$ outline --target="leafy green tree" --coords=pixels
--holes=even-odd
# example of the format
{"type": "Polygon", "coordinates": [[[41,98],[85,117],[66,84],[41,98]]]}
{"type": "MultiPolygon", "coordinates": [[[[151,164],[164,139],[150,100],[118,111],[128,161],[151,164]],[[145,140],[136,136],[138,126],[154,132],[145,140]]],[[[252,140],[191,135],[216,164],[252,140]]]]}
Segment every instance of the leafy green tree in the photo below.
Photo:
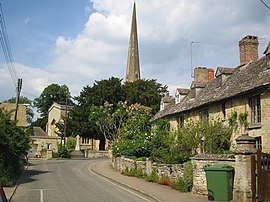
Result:
{"type": "Polygon", "coordinates": [[[41,117],[46,117],[47,119],[48,114],[48,110],[54,102],[58,103],[59,104],[64,104],[66,103],[66,99],[68,96],[68,105],[72,104],[73,103],[69,95],[70,95],[68,87],[65,85],[51,84],[44,89],[41,94],[39,98],[34,99],[34,106],[37,107],[39,113],[41,113],[41,117]]]}
{"type": "Polygon", "coordinates": [[[139,104],[135,104],[128,107],[127,112],[128,110],[127,120],[123,124],[121,128],[121,135],[118,143],[114,145],[113,150],[113,155],[116,156],[122,155],[140,157],[146,157],[150,156],[151,146],[151,126],[150,122],[151,116],[150,114],[151,110],[149,107],[143,106],[139,104]]]}
{"type": "Polygon", "coordinates": [[[167,86],[163,86],[159,83],[158,83],[153,79],[149,80],[141,79],[142,80],[137,80],[133,82],[125,82],[123,86],[125,94],[125,99],[129,105],[133,104],[138,103],[144,106],[148,106],[148,107],[152,108],[152,113],[154,114],[159,110],[161,97],[165,95],[168,91],[167,90],[167,86]]]}
{"type": "Polygon", "coordinates": [[[204,153],[222,153],[230,149],[230,138],[232,134],[232,129],[224,124],[221,120],[216,120],[208,121],[202,120],[197,122],[191,121],[187,122],[184,127],[180,129],[177,133],[177,139],[176,143],[182,153],[189,157],[195,155],[200,147],[204,153]]]}
{"type": "MultiPolygon", "coordinates": [[[[26,107],[26,111],[27,121],[28,123],[32,123],[32,118],[33,120],[34,114],[32,107],[31,109],[32,104],[32,100],[31,100],[26,97],[20,96],[19,100],[19,104],[25,104],[30,105],[26,107]]],[[[14,96],[13,98],[3,101],[5,103],[16,103],[16,99],[14,96]]]]}
{"type": "Polygon", "coordinates": [[[121,128],[125,121],[127,117],[128,112],[127,111],[127,107],[126,103],[120,101],[117,105],[116,109],[114,111],[113,106],[113,105],[106,102],[105,101],[104,105],[99,107],[92,105],[90,111],[89,117],[89,121],[94,122],[95,122],[102,134],[103,134],[104,138],[113,142],[113,144],[118,142],[119,138],[120,138],[121,128]]]}
{"type": "Polygon", "coordinates": [[[98,127],[95,122],[94,120],[91,120],[87,118],[90,114],[91,106],[83,105],[75,105],[70,111],[67,121],[67,135],[70,136],[76,137],[78,135],[82,137],[84,137],[98,139],[101,134],[98,127]]]}
{"type": "Polygon", "coordinates": [[[18,175],[23,165],[24,161],[24,157],[27,153],[29,146],[30,139],[28,134],[20,127],[16,126],[16,122],[11,120],[11,116],[10,112],[7,112],[1,109],[0,110],[0,140],[1,138],[0,145],[0,181],[5,185],[10,185],[14,179],[16,175],[18,175]]]}
{"type": "Polygon", "coordinates": [[[41,127],[45,132],[46,130],[46,125],[48,121],[47,117],[41,117],[43,118],[39,118],[35,121],[31,123],[31,127],[41,127]]]}
{"type": "Polygon", "coordinates": [[[88,86],[84,87],[80,95],[77,99],[79,103],[80,106],[85,105],[89,106],[93,105],[97,106],[101,106],[106,102],[110,103],[116,106],[119,101],[123,101],[124,99],[124,94],[121,82],[122,80],[118,78],[112,77],[107,80],[95,81],[92,87],[88,86]]]}

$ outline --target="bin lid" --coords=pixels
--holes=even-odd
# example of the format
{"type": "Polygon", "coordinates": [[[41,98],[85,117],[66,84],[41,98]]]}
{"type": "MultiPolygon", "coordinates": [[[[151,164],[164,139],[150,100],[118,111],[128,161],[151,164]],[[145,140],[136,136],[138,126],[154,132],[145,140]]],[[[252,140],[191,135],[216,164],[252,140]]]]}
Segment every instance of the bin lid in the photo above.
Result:
{"type": "Polygon", "coordinates": [[[213,166],[208,165],[206,166],[204,166],[204,170],[207,171],[231,171],[235,169],[231,166],[225,165],[211,165],[213,166]]]}

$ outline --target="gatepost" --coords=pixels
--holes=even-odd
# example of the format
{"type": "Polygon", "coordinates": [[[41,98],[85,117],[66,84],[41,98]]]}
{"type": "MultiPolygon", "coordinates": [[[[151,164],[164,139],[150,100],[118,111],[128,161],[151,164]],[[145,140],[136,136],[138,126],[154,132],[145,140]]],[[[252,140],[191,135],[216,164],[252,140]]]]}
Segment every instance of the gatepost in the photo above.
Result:
{"type": "Polygon", "coordinates": [[[257,152],[254,146],[255,144],[255,139],[252,137],[248,136],[248,133],[245,133],[236,139],[237,147],[235,153],[235,178],[234,183],[235,181],[234,188],[234,198],[233,196],[234,201],[248,202],[252,202],[251,181],[251,155],[257,152]]]}

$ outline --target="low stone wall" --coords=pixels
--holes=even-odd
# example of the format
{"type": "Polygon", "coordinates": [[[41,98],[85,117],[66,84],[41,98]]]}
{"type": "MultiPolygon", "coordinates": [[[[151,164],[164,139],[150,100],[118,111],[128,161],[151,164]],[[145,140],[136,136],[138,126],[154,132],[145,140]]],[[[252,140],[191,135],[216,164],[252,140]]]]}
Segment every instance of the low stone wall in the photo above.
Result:
{"type": "Polygon", "coordinates": [[[96,158],[112,158],[112,152],[110,151],[102,151],[88,150],[84,150],[84,157],[87,158],[93,159],[96,158]]]}
{"type": "Polygon", "coordinates": [[[112,163],[113,168],[120,172],[122,172],[127,169],[131,170],[129,169],[135,168],[135,166],[140,169],[149,176],[152,172],[156,172],[160,177],[163,176],[167,176],[171,179],[174,180],[182,176],[183,176],[183,165],[181,164],[163,164],[153,163],[153,162],[149,160],[143,161],[136,161],[126,157],[115,157],[117,158],[113,158],[112,163]]]}
{"type": "Polygon", "coordinates": [[[226,165],[231,166],[235,168],[235,159],[234,155],[215,155],[205,154],[201,154],[192,158],[193,170],[193,193],[200,194],[207,194],[207,189],[206,174],[204,170],[204,166],[211,165],[226,165]]]}

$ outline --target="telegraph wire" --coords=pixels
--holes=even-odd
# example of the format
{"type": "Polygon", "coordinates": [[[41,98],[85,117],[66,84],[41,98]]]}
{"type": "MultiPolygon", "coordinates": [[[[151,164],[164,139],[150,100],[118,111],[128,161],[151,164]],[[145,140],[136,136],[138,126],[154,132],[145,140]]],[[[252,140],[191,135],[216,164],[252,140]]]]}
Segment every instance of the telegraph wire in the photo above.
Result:
{"type": "Polygon", "coordinates": [[[10,46],[7,33],[4,17],[2,8],[2,4],[0,2],[0,36],[1,44],[6,62],[8,69],[14,85],[16,88],[18,77],[16,71],[14,67],[14,62],[10,46]]]}
{"type": "Polygon", "coordinates": [[[264,4],[264,6],[270,10],[270,8],[263,0],[259,0],[264,4]]]}

